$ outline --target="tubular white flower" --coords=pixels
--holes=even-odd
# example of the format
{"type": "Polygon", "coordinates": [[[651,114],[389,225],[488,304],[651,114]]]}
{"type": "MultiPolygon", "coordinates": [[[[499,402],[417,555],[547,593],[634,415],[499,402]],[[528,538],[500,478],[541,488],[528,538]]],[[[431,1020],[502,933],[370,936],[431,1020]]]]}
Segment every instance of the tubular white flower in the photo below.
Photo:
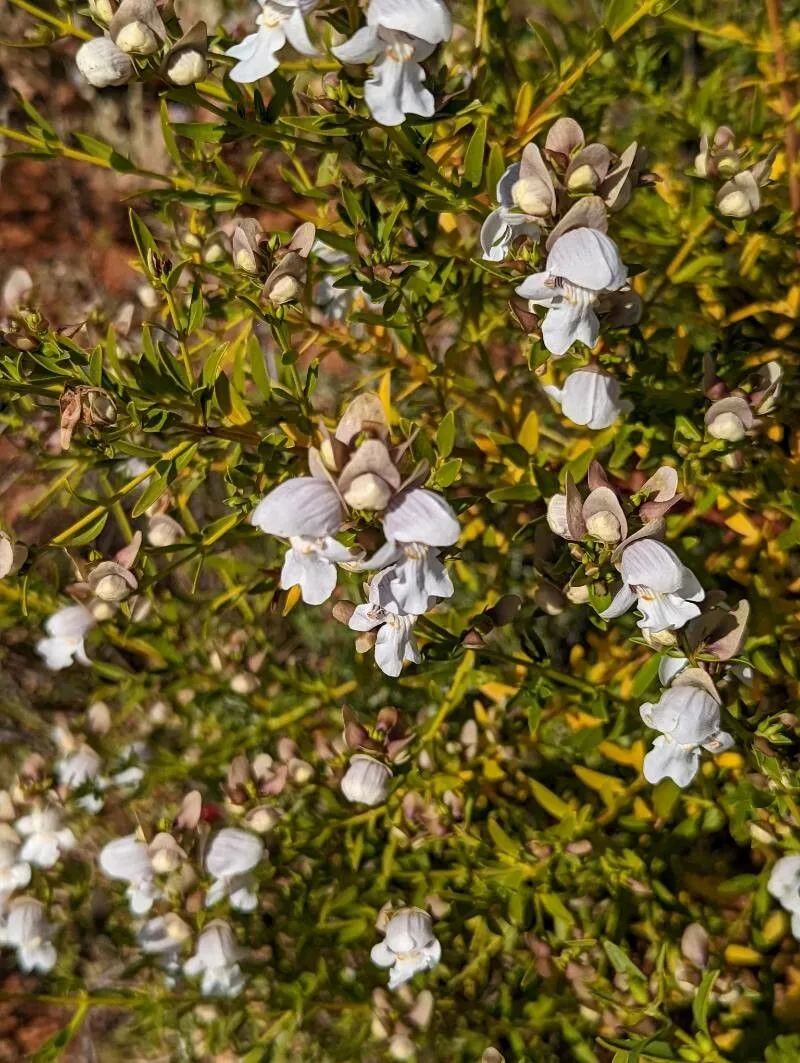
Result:
{"type": "Polygon", "coordinates": [[[101,758],[91,747],[84,743],[74,753],[58,760],[56,764],[56,774],[60,784],[70,789],[77,789],[98,777],[101,765],[101,758]]]}
{"type": "Polygon", "coordinates": [[[371,64],[373,73],[364,86],[365,100],[374,119],[383,126],[401,125],[409,113],[431,118],[436,107],[432,94],[423,87],[425,73],[420,63],[432,54],[437,44],[450,38],[452,25],[449,13],[441,0],[371,0],[367,13],[367,24],[343,44],[331,50],[342,63],[371,64]]]}
{"type": "Polygon", "coordinates": [[[258,27],[257,31],[226,51],[226,55],[238,60],[229,73],[233,81],[241,83],[252,83],[273,73],[281,64],[276,54],[288,43],[301,55],[312,57],[319,54],[309,38],[304,18],[315,6],[314,0],[263,0],[261,13],[256,20],[258,27]]]}
{"type": "Polygon", "coordinates": [[[191,931],[188,925],[175,913],[169,912],[162,916],[157,916],[149,920],[137,933],[137,943],[144,953],[162,956],[173,963],[191,936],[191,931]]]}
{"type": "Polygon", "coordinates": [[[397,543],[389,541],[369,559],[354,566],[358,570],[381,570],[376,578],[382,583],[388,596],[396,605],[399,612],[416,616],[422,615],[435,604],[434,599],[446,599],[454,595],[454,586],[438,555],[438,550],[420,543],[397,543]]]}
{"type": "Polygon", "coordinates": [[[285,556],[280,579],[281,589],[288,589],[296,585],[300,587],[302,601],[310,605],[321,605],[332,595],[337,583],[337,563],[353,561],[353,553],[335,539],[329,536],[314,538],[294,536],[290,538],[290,549],[285,556]]]}
{"type": "Polygon", "coordinates": [[[393,915],[386,928],[384,941],[374,946],[371,952],[371,959],[377,966],[390,968],[389,989],[395,989],[412,978],[417,972],[430,969],[438,963],[441,957],[441,945],[434,935],[432,921],[429,914],[420,909],[402,909],[393,915]]]}
{"type": "Polygon", "coordinates": [[[318,605],[327,600],[335,588],[337,580],[336,564],[353,560],[354,554],[332,537],[340,529],[343,518],[343,508],[338,493],[328,480],[311,477],[296,477],[282,483],[263,498],[251,515],[250,522],[264,532],[289,539],[290,548],[285,556],[280,581],[283,590],[298,585],[305,604],[318,605]]]}
{"type": "Polygon", "coordinates": [[[202,976],[201,990],[204,995],[234,997],[239,994],[244,986],[244,978],[238,962],[246,953],[238,946],[230,925],[220,920],[214,920],[205,927],[199,937],[194,955],[183,966],[184,973],[190,977],[202,976]]]}
{"type": "Polygon", "coordinates": [[[624,546],[618,566],[624,583],[609,607],[599,615],[605,619],[613,619],[626,612],[635,604],[643,615],[637,624],[640,628],[652,631],[676,630],[701,613],[696,603],[704,600],[705,592],[694,575],[665,544],[651,539],[641,539],[624,546]]]}
{"type": "Polygon", "coordinates": [[[592,348],[598,340],[600,325],[594,307],[602,293],[622,290],[627,281],[627,272],[611,239],[596,229],[580,227],[566,232],[555,241],[548,255],[545,270],[526,279],[515,291],[533,305],[545,306],[548,310],[542,329],[543,341],[548,351],[555,357],[563,356],[577,339],[592,348]]]}
{"type": "Polygon", "coordinates": [[[665,778],[671,778],[678,786],[687,787],[697,774],[702,749],[715,753],[721,752],[733,746],[733,737],[720,729],[720,704],[707,689],[688,682],[683,685],[675,685],[663,693],[657,703],[644,703],[639,710],[644,724],[661,732],[644,760],[643,771],[646,781],[656,783],[665,778]]]}
{"type": "Polygon", "coordinates": [[[31,877],[31,868],[29,863],[21,858],[21,852],[22,844],[18,834],[9,826],[5,824],[0,824],[0,917],[4,911],[8,899],[13,892],[28,885],[31,877]]]}
{"type": "Polygon", "coordinates": [[[348,801],[374,807],[381,804],[385,801],[393,775],[390,768],[374,758],[364,754],[356,754],[351,757],[347,770],[340,783],[341,790],[348,801]]]}
{"type": "Polygon", "coordinates": [[[99,854],[99,866],[108,877],[128,883],[126,894],[128,898],[130,911],[137,916],[148,912],[160,893],[154,881],[154,872],[148,846],[137,838],[134,833],[107,843],[99,854]]]}
{"type": "Polygon", "coordinates": [[[264,842],[255,834],[235,828],[223,828],[213,839],[206,856],[206,868],[214,878],[206,896],[205,907],[211,907],[227,896],[235,909],[242,911],[253,911],[259,901],[254,888],[255,881],[249,873],[260,861],[264,853],[264,842]]]}
{"type": "Polygon", "coordinates": [[[61,827],[61,812],[56,808],[51,806],[36,810],[16,821],[15,828],[25,839],[20,855],[20,859],[42,868],[49,868],[55,865],[62,853],[76,845],[76,838],[70,829],[61,827]]]}
{"type": "Polygon", "coordinates": [[[72,605],[60,609],[45,622],[45,630],[48,637],[37,641],[36,651],[44,660],[47,667],[52,670],[60,670],[68,667],[74,662],[89,666],[91,662],[86,655],[84,643],[85,636],[97,624],[91,613],[81,605],[72,605]]]}
{"type": "Polygon", "coordinates": [[[496,190],[496,197],[499,205],[486,219],[481,228],[480,241],[484,260],[499,262],[505,258],[512,242],[518,236],[528,236],[537,241],[542,230],[535,216],[515,208],[514,191],[520,180],[521,162],[508,167],[498,182],[496,190]]]}
{"type": "Polygon", "coordinates": [[[397,677],[401,674],[404,661],[418,663],[422,660],[412,631],[417,616],[400,613],[388,589],[387,573],[377,573],[370,582],[367,603],[356,607],[348,622],[351,630],[365,632],[378,628],[374,649],[376,665],[388,676],[397,677]]]}
{"type": "Polygon", "coordinates": [[[38,971],[46,974],[54,967],[57,957],[57,952],[50,939],[54,928],[47,921],[43,905],[37,900],[27,897],[20,897],[11,902],[5,924],[0,924],[0,944],[16,949],[17,953],[17,962],[21,970],[26,972],[38,971]]]}
{"type": "Polygon", "coordinates": [[[588,427],[594,430],[605,429],[615,422],[622,413],[631,410],[631,404],[620,400],[620,388],[618,383],[612,376],[590,370],[577,370],[569,375],[560,389],[549,384],[542,389],[560,406],[563,414],[575,424],[588,427]]]}

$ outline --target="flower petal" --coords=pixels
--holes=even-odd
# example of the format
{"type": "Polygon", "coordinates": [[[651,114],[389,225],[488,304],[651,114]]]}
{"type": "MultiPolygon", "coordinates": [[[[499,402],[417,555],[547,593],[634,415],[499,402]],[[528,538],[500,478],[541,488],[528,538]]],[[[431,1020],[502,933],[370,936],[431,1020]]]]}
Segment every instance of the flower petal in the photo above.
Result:
{"type": "Polygon", "coordinates": [[[323,537],[338,531],[342,521],[342,506],[336,491],[330,483],[310,477],[296,477],[286,481],[268,493],[256,507],[250,517],[250,523],[269,534],[288,538],[293,536],[306,537],[323,537]]]}
{"type": "Polygon", "coordinates": [[[626,613],[636,602],[636,594],[627,583],[623,583],[610,605],[603,611],[598,614],[603,619],[614,619],[626,613]]]}
{"type": "Polygon", "coordinates": [[[594,291],[615,290],[623,286],[627,278],[627,272],[621,261],[617,247],[609,237],[593,228],[582,227],[570,230],[557,239],[549,253],[546,266],[551,276],[563,278],[575,285],[594,291]]]}
{"type": "Polygon", "coordinates": [[[287,42],[299,53],[305,56],[313,57],[320,54],[309,38],[303,14],[300,10],[296,10],[285,22],[283,26],[287,42]]]}
{"type": "Polygon", "coordinates": [[[674,593],[680,588],[684,578],[684,566],[674,552],[663,543],[650,539],[641,539],[625,547],[619,565],[620,572],[626,583],[651,589],[661,593],[674,593]]]}
{"type": "Polygon", "coordinates": [[[254,34],[248,35],[243,41],[229,49],[225,54],[239,60],[230,71],[230,76],[233,81],[246,84],[253,83],[273,73],[279,66],[279,60],[276,53],[283,47],[286,41],[286,35],[281,25],[270,28],[261,28],[254,34]]]}
{"type": "Polygon", "coordinates": [[[643,767],[643,774],[648,783],[655,784],[666,778],[671,778],[679,787],[686,787],[693,781],[699,767],[700,755],[697,750],[688,751],[660,736],[655,741],[653,747],[644,758],[643,767]]]}
{"type": "Polygon", "coordinates": [[[452,21],[448,10],[441,0],[371,0],[367,13],[367,26],[395,30],[434,44],[448,40],[452,32],[452,21]]]}
{"type": "Polygon", "coordinates": [[[413,488],[396,497],[390,504],[383,519],[383,528],[387,539],[403,543],[417,543],[437,547],[449,546],[456,542],[460,533],[460,526],[454,512],[442,496],[424,488],[413,488]]]}
{"type": "Polygon", "coordinates": [[[331,49],[334,56],[343,63],[359,64],[372,62],[378,55],[382,48],[376,29],[370,26],[365,26],[358,30],[355,34],[342,44],[331,49]]]}

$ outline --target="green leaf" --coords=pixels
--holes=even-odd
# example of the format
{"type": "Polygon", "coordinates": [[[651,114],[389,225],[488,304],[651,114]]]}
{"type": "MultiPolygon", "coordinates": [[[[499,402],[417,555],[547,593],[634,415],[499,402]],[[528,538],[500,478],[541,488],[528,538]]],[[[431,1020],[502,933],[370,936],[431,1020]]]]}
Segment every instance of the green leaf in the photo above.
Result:
{"type": "Polygon", "coordinates": [[[536,780],[529,778],[528,781],[532,794],[537,803],[546,811],[556,819],[560,820],[572,811],[569,805],[564,802],[545,786],[536,780]]]}
{"type": "Polygon", "coordinates": [[[455,420],[453,410],[448,410],[441,422],[437,431],[436,438],[436,444],[438,452],[441,458],[447,458],[452,451],[455,440],[455,420]]]}
{"type": "Polygon", "coordinates": [[[527,19],[528,23],[531,27],[539,39],[553,67],[556,76],[560,76],[561,72],[561,62],[558,50],[552,37],[548,30],[541,24],[531,19],[527,19]]]}
{"type": "Polygon", "coordinates": [[[75,547],[90,544],[98,537],[103,530],[110,514],[106,511],[99,516],[86,527],[67,540],[61,540],[59,545],[75,547]]]}
{"type": "Polygon", "coordinates": [[[130,223],[134,240],[136,244],[140,259],[146,271],[149,275],[153,255],[158,255],[157,245],[147,226],[137,213],[131,209],[129,213],[130,223]]]}
{"type": "Polygon", "coordinates": [[[487,131],[487,121],[485,117],[480,119],[470,140],[465,153],[464,160],[463,181],[473,187],[479,187],[483,173],[483,162],[487,131]]]}
{"type": "Polygon", "coordinates": [[[710,1036],[708,1025],[708,1014],[711,992],[720,973],[718,970],[709,970],[704,973],[699,987],[692,1003],[692,1012],[696,1024],[706,1035],[710,1036]]]}

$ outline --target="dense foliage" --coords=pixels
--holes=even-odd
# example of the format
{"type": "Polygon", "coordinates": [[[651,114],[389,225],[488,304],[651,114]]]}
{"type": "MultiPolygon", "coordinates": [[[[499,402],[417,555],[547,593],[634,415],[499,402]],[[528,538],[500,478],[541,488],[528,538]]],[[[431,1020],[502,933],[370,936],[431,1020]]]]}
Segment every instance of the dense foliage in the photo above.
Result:
{"type": "Polygon", "coordinates": [[[55,1008],[60,1028],[30,1058],[278,1060],[761,1061],[788,1063],[800,1057],[797,872],[777,860],[800,853],[797,680],[800,501],[796,321],[799,313],[796,55],[800,22],[774,0],[736,5],[656,0],[565,3],[452,2],[453,34],[393,29],[380,48],[416,47],[436,115],[393,114],[343,44],[365,23],[357,0],[298,4],[318,55],[280,50],[280,67],[253,85],[232,79],[229,57],[252,13],[218,11],[198,36],[193,8],[139,14],[132,58],[116,5],[16,1],[16,43],[34,50],[54,86],[76,80],[75,47],[110,30],[112,88],[81,87],[83,106],[64,118],[54,97],[14,94],[4,128],[8,172],[28,158],[124,177],[140,297],[127,302],[102,288],[80,306],[58,296],[45,263],[7,256],[0,356],[0,718],[0,963],[35,971],[7,988],[9,1001],[55,1008]],[[97,125],[101,100],[123,109],[135,104],[158,122],[168,165],[162,170],[97,125]],[[396,962],[388,907],[428,912],[407,930],[423,957],[393,993],[381,968],[396,962]],[[318,528],[292,490],[258,506],[273,489],[300,476],[323,486],[336,517],[318,528]],[[384,542],[400,543],[391,591],[364,566],[384,542]],[[498,216],[498,182],[531,142],[513,197],[498,216]],[[405,584],[413,565],[427,566],[421,607],[405,584]],[[210,927],[220,960],[189,961],[210,927]],[[487,247],[487,218],[510,225],[503,246],[487,247]],[[668,619],[647,626],[649,602],[667,597],[668,619]],[[578,306],[563,358],[561,314],[578,306]],[[283,567],[289,537],[303,581],[283,567]],[[630,608],[609,608],[622,580],[630,608]],[[610,272],[589,284],[597,252],[610,272]]]}

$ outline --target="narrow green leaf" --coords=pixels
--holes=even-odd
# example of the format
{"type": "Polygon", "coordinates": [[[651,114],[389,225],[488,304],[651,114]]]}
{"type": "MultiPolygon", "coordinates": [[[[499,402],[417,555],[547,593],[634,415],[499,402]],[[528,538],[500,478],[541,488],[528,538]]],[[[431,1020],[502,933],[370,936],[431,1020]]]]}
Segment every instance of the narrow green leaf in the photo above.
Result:
{"type": "Polygon", "coordinates": [[[483,162],[487,131],[487,121],[485,117],[480,119],[470,140],[465,153],[463,177],[464,182],[474,187],[480,186],[483,170],[483,162]]]}

